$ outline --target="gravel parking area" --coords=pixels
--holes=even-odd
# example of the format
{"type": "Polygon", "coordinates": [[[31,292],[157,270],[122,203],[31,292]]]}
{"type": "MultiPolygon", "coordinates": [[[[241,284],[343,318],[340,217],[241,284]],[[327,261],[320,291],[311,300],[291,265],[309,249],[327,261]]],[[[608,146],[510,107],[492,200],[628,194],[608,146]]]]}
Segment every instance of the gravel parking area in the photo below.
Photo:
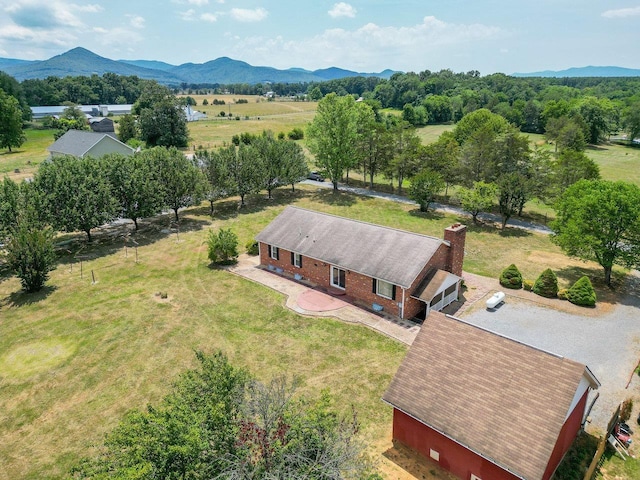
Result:
{"type": "MultiPolygon", "coordinates": [[[[482,308],[476,308],[460,314],[460,318],[468,322],[528,344],[586,364],[602,384],[599,390],[600,395],[590,414],[592,422],[587,428],[591,431],[603,431],[616,406],[626,398],[638,394],[638,382],[634,381],[628,390],[627,385],[640,358],[640,300],[634,291],[623,298],[619,304],[602,316],[587,316],[559,311],[506,294],[506,302],[493,311],[482,308]]],[[[485,297],[479,301],[484,305],[485,297]]]]}

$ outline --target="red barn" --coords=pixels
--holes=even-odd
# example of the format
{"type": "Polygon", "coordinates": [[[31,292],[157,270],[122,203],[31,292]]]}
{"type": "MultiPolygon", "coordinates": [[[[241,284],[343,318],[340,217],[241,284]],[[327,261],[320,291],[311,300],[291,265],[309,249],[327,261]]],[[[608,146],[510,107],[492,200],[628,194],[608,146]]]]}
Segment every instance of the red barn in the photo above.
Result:
{"type": "Polygon", "coordinates": [[[460,291],[466,232],[466,226],[457,224],[447,228],[442,239],[299,208],[288,206],[256,237],[259,243],[261,265],[273,271],[291,276],[346,295],[376,310],[384,310],[401,318],[424,317],[432,310],[440,310],[457,299],[460,291]]]}
{"type": "Polygon", "coordinates": [[[383,398],[393,409],[393,439],[429,458],[463,480],[546,480],[551,477],[581,428],[590,389],[598,388],[599,382],[585,365],[510,339],[437,312],[432,312],[426,320],[383,398]]]}

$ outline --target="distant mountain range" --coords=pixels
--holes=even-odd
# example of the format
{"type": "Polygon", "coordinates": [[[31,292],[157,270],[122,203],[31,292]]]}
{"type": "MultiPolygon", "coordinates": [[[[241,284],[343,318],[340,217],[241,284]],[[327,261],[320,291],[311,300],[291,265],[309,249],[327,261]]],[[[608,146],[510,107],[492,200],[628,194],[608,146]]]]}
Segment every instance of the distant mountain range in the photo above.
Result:
{"type": "Polygon", "coordinates": [[[395,72],[389,69],[379,73],[363,73],[334,68],[312,71],[296,68],[281,70],[269,67],[253,66],[247,63],[223,57],[201,64],[187,63],[177,66],[162,62],[147,60],[113,60],[102,57],[84,48],[78,47],[44,61],[29,61],[16,59],[0,58],[0,69],[19,80],[43,78],[50,76],[64,77],[69,76],[89,76],[93,74],[102,75],[107,72],[129,76],[135,75],[144,79],[152,79],[164,84],[173,85],[185,82],[190,84],[207,83],[218,83],[222,84],[243,83],[253,84],[267,82],[278,83],[319,82],[341,78],[358,76],[388,78],[395,72]]]}
{"type": "Polygon", "coordinates": [[[513,76],[518,77],[556,77],[560,78],[571,77],[633,77],[640,76],[640,69],[634,69],[612,66],[586,66],[588,67],[571,68],[559,71],[549,71],[551,70],[528,73],[514,73],[513,76]]]}

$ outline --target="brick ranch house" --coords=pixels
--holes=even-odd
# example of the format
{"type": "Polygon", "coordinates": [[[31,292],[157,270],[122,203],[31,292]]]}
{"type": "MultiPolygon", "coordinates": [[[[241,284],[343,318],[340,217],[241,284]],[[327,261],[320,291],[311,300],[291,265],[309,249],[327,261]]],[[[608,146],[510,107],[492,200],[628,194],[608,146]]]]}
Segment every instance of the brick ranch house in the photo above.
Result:
{"type": "Polygon", "coordinates": [[[404,319],[416,317],[425,318],[431,310],[439,310],[459,298],[466,232],[466,226],[457,224],[447,228],[442,239],[299,208],[288,205],[256,238],[259,243],[260,263],[272,271],[289,274],[300,280],[305,280],[337,293],[341,293],[375,310],[384,311],[404,319]]]}
{"type": "Polygon", "coordinates": [[[510,339],[437,312],[432,312],[424,323],[382,399],[393,407],[393,439],[430,459],[463,480],[546,480],[551,477],[583,425],[589,390],[598,388],[599,382],[585,365],[510,339]]]}

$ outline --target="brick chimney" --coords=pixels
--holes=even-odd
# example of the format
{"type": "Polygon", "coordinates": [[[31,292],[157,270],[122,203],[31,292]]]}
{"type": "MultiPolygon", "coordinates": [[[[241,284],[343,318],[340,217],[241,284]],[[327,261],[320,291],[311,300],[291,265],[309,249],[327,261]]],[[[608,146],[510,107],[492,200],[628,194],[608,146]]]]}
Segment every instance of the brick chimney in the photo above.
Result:
{"type": "Polygon", "coordinates": [[[467,226],[458,223],[446,228],[444,232],[444,240],[450,242],[449,256],[448,254],[447,267],[448,271],[458,276],[462,276],[462,272],[464,257],[464,251],[467,226]]]}

